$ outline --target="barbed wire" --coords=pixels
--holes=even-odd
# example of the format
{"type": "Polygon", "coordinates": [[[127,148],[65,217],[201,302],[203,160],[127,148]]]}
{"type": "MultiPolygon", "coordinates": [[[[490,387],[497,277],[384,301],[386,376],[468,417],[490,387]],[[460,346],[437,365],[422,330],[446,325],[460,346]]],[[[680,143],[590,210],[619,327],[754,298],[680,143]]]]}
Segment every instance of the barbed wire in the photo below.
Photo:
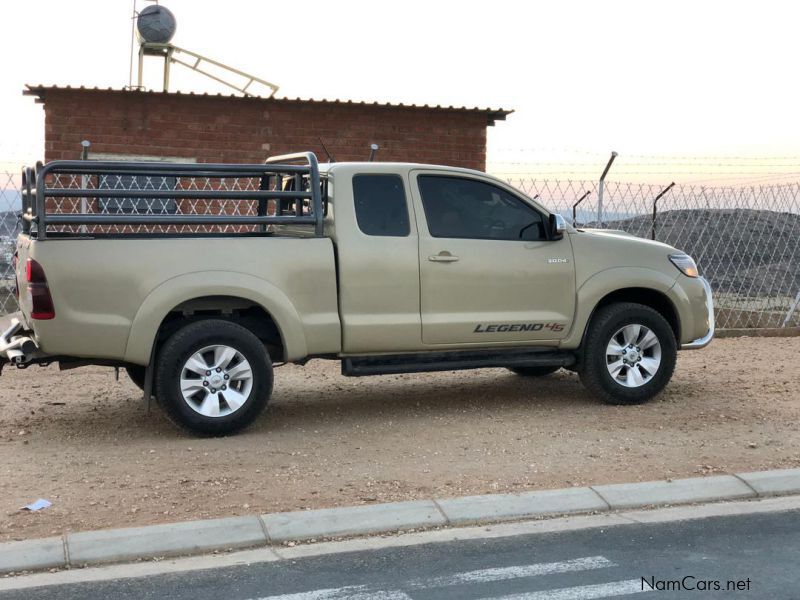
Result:
{"type": "MultiPolygon", "coordinates": [[[[690,160],[751,160],[755,161],[772,160],[800,160],[800,154],[790,155],[749,155],[739,154],[735,155],[683,154],[649,154],[619,153],[620,158],[654,159],[663,160],[667,159],[690,160]]],[[[590,151],[571,148],[557,147],[498,147],[490,149],[492,153],[501,154],[506,152],[525,153],[534,154],[559,152],[606,158],[610,155],[610,151],[590,151]]]]}
{"type": "MultiPolygon", "coordinates": [[[[624,162],[629,166],[656,167],[669,167],[692,166],[713,167],[728,167],[733,168],[753,166],[754,167],[774,168],[781,167],[800,167],[800,159],[796,162],[776,163],[740,162],[717,162],[713,163],[683,162],[624,162]]],[[[496,164],[530,166],[534,167],[538,165],[579,166],[584,166],[595,168],[601,167],[605,165],[595,162],[555,161],[540,161],[536,160],[526,161],[512,161],[487,159],[487,163],[496,164]]]]}
{"type": "MultiPolygon", "coordinates": [[[[612,171],[612,175],[611,179],[617,180],[615,176],[649,176],[653,175],[662,176],[693,175],[723,175],[735,176],[739,175],[800,177],[800,171],[789,171],[785,172],[741,171],[726,173],[721,173],[718,171],[684,171],[680,172],[672,171],[612,171]]],[[[496,174],[512,175],[517,174],[533,177],[541,175],[575,175],[579,174],[592,176],[597,174],[593,171],[583,170],[567,171],[563,170],[541,171],[532,170],[523,172],[501,172],[490,170],[496,174]]]]}

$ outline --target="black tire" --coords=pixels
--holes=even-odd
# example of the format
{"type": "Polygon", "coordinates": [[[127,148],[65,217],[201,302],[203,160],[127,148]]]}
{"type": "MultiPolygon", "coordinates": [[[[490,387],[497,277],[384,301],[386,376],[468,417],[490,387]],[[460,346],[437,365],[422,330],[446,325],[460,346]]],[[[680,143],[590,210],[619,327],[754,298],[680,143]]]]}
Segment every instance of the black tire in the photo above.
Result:
{"type": "MultiPolygon", "coordinates": [[[[251,424],[265,408],[272,392],[273,372],[271,360],[263,343],[251,332],[238,324],[222,320],[210,319],[192,323],[179,330],[168,339],[159,351],[155,382],[155,386],[159,400],[171,420],[180,426],[197,434],[217,436],[232,434],[251,424]],[[233,349],[244,357],[250,365],[252,384],[246,398],[239,407],[222,416],[205,416],[190,406],[190,400],[185,399],[181,390],[181,376],[187,361],[191,356],[204,348],[215,345],[223,345],[233,349]]],[[[225,392],[220,388],[221,401],[218,406],[227,406],[224,397],[225,392]]],[[[198,392],[198,405],[205,396],[204,391],[198,392]]]]}
{"type": "Polygon", "coordinates": [[[633,303],[615,303],[599,309],[590,322],[583,346],[583,355],[578,371],[581,381],[590,392],[605,403],[619,405],[628,405],[644,403],[658,394],[668,383],[674,371],[677,354],[677,344],[674,332],[664,317],[656,311],[644,305],[633,303]],[[638,387],[628,387],[616,381],[609,372],[606,350],[613,335],[625,326],[636,324],[646,326],[659,340],[661,352],[660,363],[650,379],[638,387]]]}
{"type": "Polygon", "coordinates": [[[137,365],[130,365],[125,368],[129,378],[140,390],[144,390],[146,367],[137,365]]]}
{"type": "Polygon", "coordinates": [[[528,377],[540,377],[549,375],[557,371],[562,367],[558,366],[531,366],[527,367],[510,367],[509,370],[518,375],[528,377]]]}

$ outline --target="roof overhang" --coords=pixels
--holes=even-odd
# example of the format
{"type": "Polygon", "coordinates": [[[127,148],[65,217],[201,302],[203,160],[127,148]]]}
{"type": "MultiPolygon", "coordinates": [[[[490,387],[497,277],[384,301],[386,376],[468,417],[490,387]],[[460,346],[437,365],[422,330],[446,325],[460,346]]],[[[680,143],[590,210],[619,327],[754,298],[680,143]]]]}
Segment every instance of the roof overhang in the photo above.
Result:
{"type": "Polygon", "coordinates": [[[502,121],[514,111],[501,108],[491,108],[446,106],[440,105],[372,102],[352,100],[303,98],[298,97],[294,98],[275,97],[267,98],[229,94],[217,94],[150,91],[126,88],[75,87],[67,86],[26,84],[22,94],[35,97],[35,102],[45,104],[48,92],[64,92],[106,93],[194,97],[229,98],[245,102],[257,101],[280,104],[313,104],[363,106],[393,108],[402,108],[478,114],[486,115],[487,126],[493,126],[496,121],[502,121]]]}

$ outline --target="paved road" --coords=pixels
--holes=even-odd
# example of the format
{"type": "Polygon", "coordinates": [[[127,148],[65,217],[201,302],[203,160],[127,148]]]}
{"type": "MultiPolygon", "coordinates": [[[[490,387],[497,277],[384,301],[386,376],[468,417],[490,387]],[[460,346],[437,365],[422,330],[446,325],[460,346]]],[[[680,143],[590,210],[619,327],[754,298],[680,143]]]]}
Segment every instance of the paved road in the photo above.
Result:
{"type": "Polygon", "coordinates": [[[29,600],[167,598],[178,600],[424,600],[428,599],[567,600],[625,597],[636,594],[658,592],[669,581],[677,581],[694,588],[660,593],[665,598],[717,598],[800,599],[800,510],[653,524],[632,524],[605,528],[452,542],[329,555],[300,559],[127,579],[0,592],[0,600],[29,600]],[[725,591],[729,580],[742,591],[725,591]],[[652,582],[656,591],[641,582],[643,577],[652,582]],[[722,591],[704,591],[704,587],[716,588],[716,581],[722,591]]]}

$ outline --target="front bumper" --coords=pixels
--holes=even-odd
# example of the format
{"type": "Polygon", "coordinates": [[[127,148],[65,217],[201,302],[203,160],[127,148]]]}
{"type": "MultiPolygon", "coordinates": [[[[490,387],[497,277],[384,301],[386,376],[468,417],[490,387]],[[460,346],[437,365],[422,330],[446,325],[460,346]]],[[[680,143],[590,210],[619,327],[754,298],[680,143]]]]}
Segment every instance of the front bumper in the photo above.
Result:
{"type": "Polygon", "coordinates": [[[0,370],[5,363],[25,364],[37,352],[38,348],[34,340],[28,336],[25,330],[24,321],[22,313],[18,312],[7,315],[0,319],[0,370]]]}
{"type": "Polygon", "coordinates": [[[681,345],[681,350],[701,349],[707,346],[713,339],[715,331],[715,320],[713,300],[711,287],[708,281],[704,277],[699,277],[700,282],[702,283],[706,293],[706,307],[708,318],[708,332],[702,337],[687,343],[681,345]]]}

